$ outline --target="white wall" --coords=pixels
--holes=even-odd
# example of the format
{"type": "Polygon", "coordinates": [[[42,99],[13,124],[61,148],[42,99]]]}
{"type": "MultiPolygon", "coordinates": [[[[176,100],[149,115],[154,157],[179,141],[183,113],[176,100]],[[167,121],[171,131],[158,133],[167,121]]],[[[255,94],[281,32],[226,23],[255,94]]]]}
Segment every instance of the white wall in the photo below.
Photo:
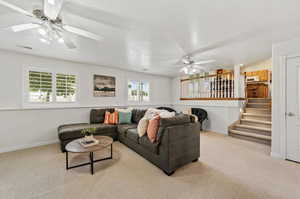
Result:
{"type": "Polygon", "coordinates": [[[285,158],[286,156],[285,151],[286,153],[285,140],[285,107],[288,102],[285,98],[285,66],[286,68],[285,61],[285,57],[295,55],[300,55],[300,38],[280,43],[273,45],[272,60],[273,64],[272,81],[272,105],[273,103],[272,110],[272,156],[277,157],[285,158]]]}
{"type": "Polygon", "coordinates": [[[135,79],[148,80],[150,83],[150,102],[142,105],[147,106],[170,105],[172,101],[171,94],[171,79],[167,77],[126,71],[112,68],[70,62],[39,57],[21,54],[0,50],[0,92],[0,121],[1,125],[0,136],[0,152],[13,150],[57,141],[57,133],[56,129],[60,124],[78,122],[88,122],[89,111],[92,107],[115,106],[141,106],[141,104],[132,104],[127,102],[127,83],[128,79],[135,79]],[[74,104],[68,104],[69,108],[31,109],[27,109],[23,105],[23,68],[29,66],[49,69],[52,71],[60,71],[76,73],[79,79],[79,88],[78,103],[74,104]],[[116,97],[93,97],[93,74],[116,76],[116,97]]]}
{"type": "Polygon", "coordinates": [[[203,108],[208,112],[208,116],[209,120],[205,122],[203,129],[224,134],[228,134],[228,126],[234,122],[238,120],[241,106],[241,101],[231,100],[232,101],[212,100],[195,101],[193,100],[180,101],[180,77],[176,77],[178,78],[173,78],[172,83],[173,107],[178,111],[183,111],[192,107],[197,108],[203,108]]]}
{"type": "Polygon", "coordinates": [[[267,70],[272,71],[272,58],[270,58],[253,64],[251,64],[241,67],[241,72],[250,72],[262,70],[267,70]]]}

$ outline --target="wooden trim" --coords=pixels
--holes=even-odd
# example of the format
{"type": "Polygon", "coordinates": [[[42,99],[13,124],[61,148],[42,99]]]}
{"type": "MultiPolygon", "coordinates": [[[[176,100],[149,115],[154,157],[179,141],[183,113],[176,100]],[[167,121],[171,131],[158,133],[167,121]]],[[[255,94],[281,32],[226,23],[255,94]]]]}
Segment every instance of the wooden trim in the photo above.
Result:
{"type": "Polygon", "coordinates": [[[201,76],[189,78],[179,80],[182,81],[180,82],[187,81],[198,79],[206,78],[220,76],[224,75],[233,74],[233,72],[224,72],[226,73],[218,74],[214,74],[205,76],[201,76]]]}
{"type": "Polygon", "coordinates": [[[245,100],[245,98],[180,98],[180,100],[221,100],[225,101],[228,100],[226,101],[237,100],[245,100]]]}

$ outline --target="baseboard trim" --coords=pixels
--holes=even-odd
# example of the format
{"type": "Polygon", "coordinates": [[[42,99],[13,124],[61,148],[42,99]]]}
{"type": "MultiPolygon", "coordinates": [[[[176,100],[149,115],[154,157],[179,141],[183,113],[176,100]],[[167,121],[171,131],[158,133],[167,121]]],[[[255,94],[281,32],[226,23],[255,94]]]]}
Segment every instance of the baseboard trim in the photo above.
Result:
{"type": "Polygon", "coordinates": [[[284,159],[284,157],[282,157],[282,155],[278,153],[272,152],[271,151],[271,155],[270,153],[271,157],[275,158],[284,159]]]}
{"type": "Polygon", "coordinates": [[[58,139],[54,139],[56,140],[44,141],[38,142],[36,143],[20,145],[16,146],[6,147],[0,148],[0,153],[10,152],[24,149],[32,148],[45,145],[58,143],[59,142],[58,139]]]}

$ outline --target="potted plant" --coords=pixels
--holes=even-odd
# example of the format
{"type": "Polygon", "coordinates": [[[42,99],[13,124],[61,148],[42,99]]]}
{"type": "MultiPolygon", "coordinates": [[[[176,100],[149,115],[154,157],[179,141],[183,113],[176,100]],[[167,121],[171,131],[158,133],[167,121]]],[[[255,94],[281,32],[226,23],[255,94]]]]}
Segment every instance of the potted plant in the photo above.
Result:
{"type": "Polygon", "coordinates": [[[87,141],[95,139],[93,138],[93,134],[96,132],[96,128],[86,128],[82,130],[81,129],[81,134],[85,135],[84,136],[84,139],[87,141]]]}

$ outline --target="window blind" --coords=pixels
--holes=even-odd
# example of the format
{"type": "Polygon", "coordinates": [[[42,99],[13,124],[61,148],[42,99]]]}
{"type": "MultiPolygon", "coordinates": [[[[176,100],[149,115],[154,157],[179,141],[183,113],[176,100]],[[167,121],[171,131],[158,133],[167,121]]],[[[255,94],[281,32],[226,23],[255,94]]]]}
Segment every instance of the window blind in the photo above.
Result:
{"type": "Polygon", "coordinates": [[[59,102],[75,102],[76,100],[76,77],[75,75],[63,74],[57,73],[56,76],[56,101],[59,102]]]}
{"type": "Polygon", "coordinates": [[[29,71],[29,101],[32,102],[51,102],[52,100],[52,73],[44,72],[33,71],[29,71]]]}

